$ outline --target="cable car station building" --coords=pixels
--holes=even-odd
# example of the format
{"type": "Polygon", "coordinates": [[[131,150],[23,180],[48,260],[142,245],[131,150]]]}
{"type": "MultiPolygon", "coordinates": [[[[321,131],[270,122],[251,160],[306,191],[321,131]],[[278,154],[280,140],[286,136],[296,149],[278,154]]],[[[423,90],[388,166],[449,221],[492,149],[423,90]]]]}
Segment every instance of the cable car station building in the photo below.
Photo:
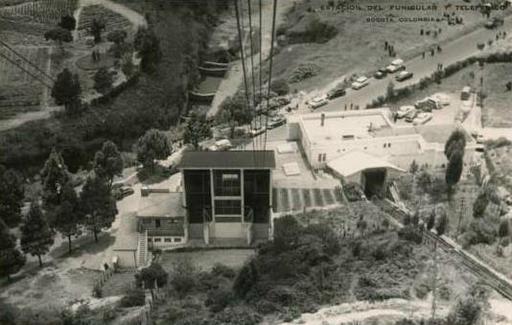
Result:
{"type": "Polygon", "coordinates": [[[267,240],[271,232],[272,172],[276,165],[274,151],[229,151],[211,152],[186,152],[183,156],[179,168],[182,174],[182,181],[184,194],[182,203],[186,214],[189,241],[201,241],[208,245],[231,241],[235,243],[238,241],[250,245],[257,241],[267,240]]]}

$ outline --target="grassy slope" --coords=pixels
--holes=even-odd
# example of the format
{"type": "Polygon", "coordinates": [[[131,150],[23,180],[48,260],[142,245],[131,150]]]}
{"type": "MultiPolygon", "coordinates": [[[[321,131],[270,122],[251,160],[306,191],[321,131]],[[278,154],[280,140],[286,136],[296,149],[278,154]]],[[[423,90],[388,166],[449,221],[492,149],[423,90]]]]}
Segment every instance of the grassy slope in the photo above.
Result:
{"type": "Polygon", "coordinates": [[[155,31],[160,40],[163,57],[155,75],[142,75],[138,83],[125,91],[109,104],[91,108],[78,119],[60,118],[30,122],[17,129],[8,131],[0,134],[0,163],[26,171],[29,169],[37,171],[53,146],[62,149],[66,162],[72,170],[85,165],[92,155],[105,139],[112,139],[125,149],[129,149],[133,140],[151,127],[167,129],[177,118],[184,103],[184,90],[187,86],[188,76],[185,64],[193,70],[196,59],[194,53],[198,53],[200,45],[207,36],[207,30],[185,7],[180,9],[169,7],[151,16],[155,31]],[[191,57],[187,58],[184,53],[192,53],[191,57]]]}
{"type": "MultiPolygon", "coordinates": [[[[482,15],[475,11],[455,11],[456,15],[462,16],[464,20],[464,25],[448,25],[445,21],[439,22],[403,23],[370,23],[365,21],[367,17],[426,17],[442,18],[443,10],[433,11],[398,11],[389,9],[390,5],[409,5],[428,4],[403,0],[399,1],[391,0],[364,0],[356,3],[364,7],[377,4],[381,5],[385,10],[381,11],[346,11],[342,13],[336,13],[329,11],[322,11],[313,14],[337,28],[339,34],[328,42],[323,44],[295,44],[288,46],[276,57],[274,69],[276,76],[288,78],[293,70],[301,63],[314,63],[322,69],[319,75],[300,83],[294,84],[291,88],[310,89],[346,74],[369,72],[386,65],[391,60],[384,49],[384,41],[387,41],[394,46],[398,57],[406,58],[419,53],[425,48],[449,38],[459,33],[464,29],[483,21],[482,15]],[[441,28],[442,32],[438,37],[428,36],[420,36],[420,29],[433,31],[441,28]]],[[[299,4],[296,9],[288,14],[288,26],[299,24],[303,16],[312,14],[306,12],[307,8],[319,9],[321,5],[326,5],[328,1],[312,0],[299,4]]],[[[440,0],[427,2],[441,7],[447,2],[440,0]]],[[[461,0],[456,0],[453,5],[466,4],[461,0]]]]}

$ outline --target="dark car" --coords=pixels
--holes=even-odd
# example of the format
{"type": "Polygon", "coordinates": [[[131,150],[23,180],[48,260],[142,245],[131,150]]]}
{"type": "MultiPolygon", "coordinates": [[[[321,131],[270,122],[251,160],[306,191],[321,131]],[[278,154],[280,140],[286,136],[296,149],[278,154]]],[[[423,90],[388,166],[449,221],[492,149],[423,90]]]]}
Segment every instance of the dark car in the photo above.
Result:
{"type": "Polygon", "coordinates": [[[343,96],[346,94],[346,90],[343,88],[337,88],[332,90],[327,93],[327,97],[328,99],[332,99],[343,96]]]}
{"type": "Polygon", "coordinates": [[[376,73],[375,71],[374,77],[377,79],[381,79],[385,77],[386,77],[388,72],[387,72],[386,68],[380,68],[376,73]]]}
{"type": "Polygon", "coordinates": [[[121,187],[119,188],[113,188],[112,194],[116,200],[121,200],[126,197],[130,195],[134,194],[134,190],[132,188],[128,187],[121,187]]]}
{"type": "Polygon", "coordinates": [[[286,118],[283,116],[276,116],[272,118],[271,118],[268,123],[268,128],[271,129],[278,127],[285,124],[286,122],[286,118]]]}

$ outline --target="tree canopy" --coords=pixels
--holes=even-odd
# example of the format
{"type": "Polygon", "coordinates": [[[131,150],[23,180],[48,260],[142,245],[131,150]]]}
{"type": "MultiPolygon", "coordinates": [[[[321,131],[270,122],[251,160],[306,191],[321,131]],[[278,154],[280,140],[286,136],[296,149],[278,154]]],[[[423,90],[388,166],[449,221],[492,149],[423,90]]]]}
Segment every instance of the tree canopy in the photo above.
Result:
{"type": "Polygon", "coordinates": [[[127,36],[127,32],[124,30],[114,30],[107,35],[107,40],[114,43],[119,44],[124,43],[125,40],[127,36]]]}
{"type": "Polygon", "coordinates": [[[155,159],[164,159],[168,157],[171,153],[171,148],[168,139],[164,133],[156,129],[150,129],[138,140],[137,145],[137,160],[142,164],[144,168],[153,168],[155,159]]]}
{"type": "Polygon", "coordinates": [[[94,18],[91,25],[90,29],[90,33],[94,38],[94,42],[96,43],[100,43],[102,40],[101,34],[106,27],[104,22],[102,20],[94,18]]]}
{"type": "Polygon", "coordinates": [[[455,184],[457,184],[461,177],[463,169],[463,164],[464,154],[466,143],[466,135],[464,131],[460,129],[456,129],[450,136],[445,144],[444,152],[446,157],[448,161],[448,165],[446,171],[445,180],[450,190],[455,184]]]}
{"type": "Polygon", "coordinates": [[[87,179],[80,194],[80,212],[82,216],[82,222],[93,232],[96,243],[98,240],[97,235],[102,229],[111,227],[112,222],[114,221],[115,217],[118,212],[115,199],[112,196],[110,188],[104,179],[92,173],[87,179]]]}
{"type": "Polygon", "coordinates": [[[71,31],[75,29],[76,27],[76,22],[75,18],[71,15],[64,15],[66,16],[62,16],[58,26],[69,31],[71,31]]]}
{"type": "Polygon", "coordinates": [[[4,166],[0,165],[0,218],[2,218],[8,226],[16,226],[21,219],[21,208],[23,203],[24,193],[24,187],[23,180],[19,174],[15,171],[10,169],[6,169],[4,166]]]}
{"type": "Polygon", "coordinates": [[[60,202],[61,189],[70,179],[67,167],[60,153],[54,148],[53,148],[40,174],[42,183],[43,191],[42,193],[43,205],[45,209],[49,209],[58,205],[60,202]]]}
{"type": "Polygon", "coordinates": [[[160,41],[152,30],[145,28],[139,28],[135,36],[134,42],[134,46],[141,60],[140,66],[141,70],[147,73],[151,73],[155,71],[157,65],[160,61],[162,57],[162,53],[160,47],[160,41]]]}
{"type": "Polygon", "coordinates": [[[60,45],[61,45],[65,42],[66,43],[73,41],[73,38],[71,32],[67,29],[65,29],[61,27],[57,27],[55,28],[50,30],[46,32],[45,32],[44,36],[45,40],[52,40],[56,42],[60,45]]]}
{"type": "Polygon", "coordinates": [[[253,113],[248,106],[245,98],[242,93],[238,93],[233,96],[226,98],[220,107],[221,111],[220,116],[221,121],[226,122],[231,126],[231,137],[233,136],[234,130],[237,125],[241,125],[251,123],[253,117],[253,113]]]}
{"type": "Polygon", "coordinates": [[[41,256],[49,252],[49,250],[54,241],[54,233],[48,224],[38,203],[32,201],[29,211],[25,217],[23,224],[21,227],[21,238],[20,242],[22,250],[27,254],[30,254],[38,257],[40,268],[43,265],[41,256]]]}
{"type": "Polygon", "coordinates": [[[121,176],[123,169],[123,160],[116,144],[111,141],[107,141],[103,143],[101,150],[97,151],[94,158],[94,170],[97,175],[106,179],[110,188],[112,183],[115,176],[121,176]]]}
{"type": "Polygon", "coordinates": [[[195,149],[198,149],[200,142],[212,136],[211,128],[204,115],[200,115],[194,112],[190,116],[185,126],[184,133],[184,142],[188,143],[193,145],[195,149]]]}
{"type": "Polygon", "coordinates": [[[0,277],[7,276],[9,280],[11,275],[17,273],[22,267],[25,263],[26,259],[24,255],[16,248],[16,239],[14,235],[10,234],[9,229],[0,217],[0,277]]]}
{"type": "Polygon", "coordinates": [[[94,89],[98,92],[102,94],[106,94],[107,93],[112,89],[113,85],[114,77],[114,73],[106,68],[102,67],[95,73],[94,78],[94,89]]]}
{"type": "Polygon", "coordinates": [[[77,74],[73,74],[66,67],[62,72],[57,75],[57,79],[54,84],[51,91],[51,96],[54,98],[57,105],[64,105],[67,113],[72,114],[77,113],[80,107],[80,102],[81,88],[78,76],[77,74]]]}
{"type": "Polygon", "coordinates": [[[68,239],[68,250],[71,254],[71,236],[79,234],[79,224],[81,220],[79,213],[79,205],[78,197],[71,183],[68,182],[64,184],[60,198],[60,204],[53,209],[52,213],[52,226],[64,236],[68,239]]]}

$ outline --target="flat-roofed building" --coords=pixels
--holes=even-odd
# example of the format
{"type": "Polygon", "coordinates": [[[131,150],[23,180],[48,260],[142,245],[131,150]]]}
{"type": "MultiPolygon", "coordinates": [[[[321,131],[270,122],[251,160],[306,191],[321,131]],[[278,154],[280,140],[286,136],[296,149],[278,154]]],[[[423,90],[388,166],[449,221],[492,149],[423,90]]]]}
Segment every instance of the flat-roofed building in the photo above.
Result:
{"type": "Polygon", "coordinates": [[[249,244],[259,240],[267,240],[271,231],[272,171],[275,167],[274,151],[240,151],[206,152],[185,152],[178,167],[181,170],[184,188],[183,205],[187,212],[188,232],[189,239],[203,240],[207,245],[218,239],[240,239],[249,244]]]}
{"type": "MultiPolygon", "coordinates": [[[[298,141],[302,147],[309,163],[315,169],[329,169],[335,174],[346,178],[350,176],[352,181],[357,181],[365,187],[370,180],[382,179],[381,183],[385,180],[387,172],[396,172],[408,170],[414,160],[419,165],[426,165],[437,169],[445,169],[447,162],[444,152],[444,145],[450,135],[458,126],[453,123],[415,126],[411,125],[397,125],[390,121],[391,113],[387,108],[363,110],[319,113],[313,113],[290,117],[288,121],[289,139],[298,141]],[[355,173],[346,174],[349,170],[355,173]]],[[[467,141],[464,163],[469,164],[475,160],[475,149],[479,146],[465,130],[467,141]]]]}

